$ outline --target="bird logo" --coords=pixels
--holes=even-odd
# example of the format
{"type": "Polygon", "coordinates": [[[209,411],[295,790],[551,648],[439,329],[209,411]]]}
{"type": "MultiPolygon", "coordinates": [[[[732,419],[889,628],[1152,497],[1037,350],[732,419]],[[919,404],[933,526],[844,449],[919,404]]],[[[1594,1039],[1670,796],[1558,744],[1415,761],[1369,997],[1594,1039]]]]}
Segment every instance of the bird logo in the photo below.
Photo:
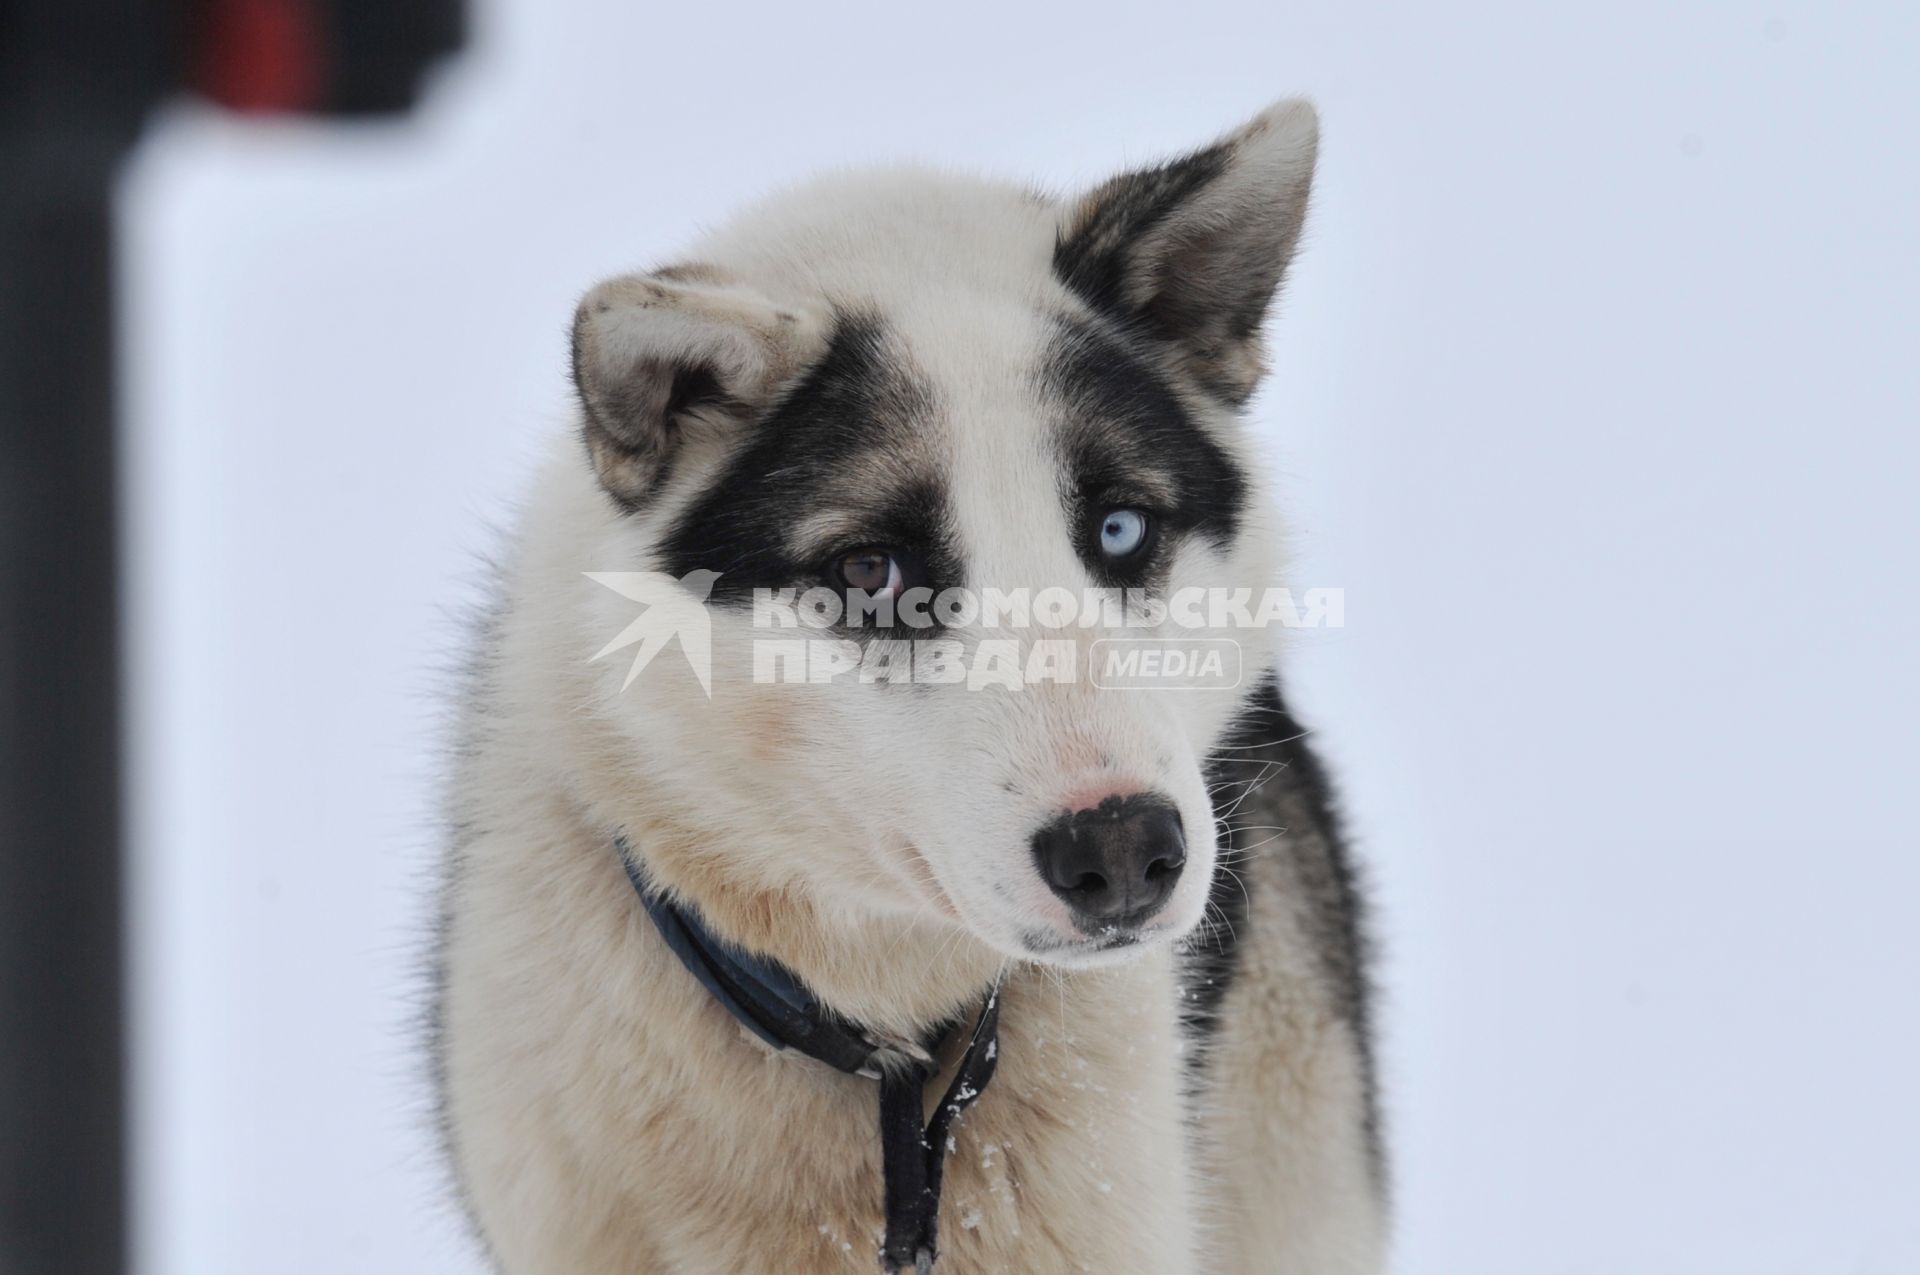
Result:
{"type": "Polygon", "coordinates": [[[705,604],[720,573],[699,568],[679,578],[660,572],[585,572],[586,577],[645,608],[640,615],[591,658],[596,661],[624,648],[638,644],[621,689],[629,688],[658,653],[677,640],[705,695],[711,699],[711,619],[705,604]]]}

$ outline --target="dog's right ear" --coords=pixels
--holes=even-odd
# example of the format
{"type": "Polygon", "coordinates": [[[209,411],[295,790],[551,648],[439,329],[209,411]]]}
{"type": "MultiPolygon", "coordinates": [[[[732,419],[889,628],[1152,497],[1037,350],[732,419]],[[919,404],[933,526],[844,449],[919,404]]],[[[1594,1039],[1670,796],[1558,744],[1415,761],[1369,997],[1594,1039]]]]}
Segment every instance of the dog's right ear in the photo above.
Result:
{"type": "Polygon", "coordinates": [[[1302,230],[1318,145],[1318,117],[1310,102],[1294,99],[1277,103],[1212,145],[1173,161],[1115,176],[1068,206],[1055,244],[1054,269],[1064,282],[1096,308],[1160,341],[1200,385],[1236,405],[1245,403],[1263,374],[1260,331],[1302,230]]]}
{"type": "Polygon", "coordinates": [[[572,344],[574,377],[584,412],[584,439],[601,484],[624,508],[637,508],[669,473],[681,447],[704,436],[717,437],[770,405],[784,387],[819,359],[827,346],[827,322],[820,312],[775,304],[709,266],[672,267],[649,276],[625,276],[605,281],[587,294],[576,313],[572,344]]]}

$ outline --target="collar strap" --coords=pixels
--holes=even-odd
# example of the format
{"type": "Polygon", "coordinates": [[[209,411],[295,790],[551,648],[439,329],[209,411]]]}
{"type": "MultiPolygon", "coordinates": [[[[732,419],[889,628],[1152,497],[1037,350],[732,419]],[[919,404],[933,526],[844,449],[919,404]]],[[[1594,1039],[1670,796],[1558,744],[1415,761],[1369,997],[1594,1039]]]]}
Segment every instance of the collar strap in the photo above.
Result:
{"type": "MultiPolygon", "coordinates": [[[[997,1065],[998,984],[990,989],[954,1078],[926,1126],[921,1124],[925,1087],[936,1071],[930,1051],[914,1042],[888,1040],[862,1031],[821,1004],[796,974],[779,963],[751,955],[712,934],[694,911],[678,908],[650,886],[624,835],[615,835],[615,850],[644,908],[670,949],[713,997],[757,1037],[776,1050],[793,1049],[841,1071],[878,1080],[886,1224],[880,1259],[885,1275],[929,1275],[937,1258],[937,1221],[944,1163],[954,1125],[989,1084],[997,1065]]],[[[950,1030],[942,1026],[929,1044],[937,1044],[950,1030]]]]}

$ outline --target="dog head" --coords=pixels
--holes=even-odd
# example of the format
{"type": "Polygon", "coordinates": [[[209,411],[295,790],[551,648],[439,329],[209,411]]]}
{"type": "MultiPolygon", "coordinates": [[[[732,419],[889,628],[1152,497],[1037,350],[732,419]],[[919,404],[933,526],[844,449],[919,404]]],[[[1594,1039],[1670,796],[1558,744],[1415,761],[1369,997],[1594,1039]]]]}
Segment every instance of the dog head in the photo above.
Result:
{"type": "MultiPolygon", "coordinates": [[[[1071,965],[1096,964],[1185,933],[1201,919],[1218,854],[1204,762],[1266,661],[1265,642],[1157,613],[1177,591],[1260,588],[1271,582],[1273,541],[1238,415],[1260,377],[1262,325],[1302,227],[1318,133],[1310,106],[1286,101],[1208,147],[1058,201],[1017,188],[908,171],[839,178],[774,199],[698,246],[685,263],[600,284],[580,305],[573,354],[590,470],[602,493],[594,565],[684,581],[684,605],[654,595],[656,606],[705,618],[676,632],[704,679],[676,660],[605,661],[595,710],[619,723],[624,758],[686,825],[702,827],[724,874],[846,906],[942,918],[1008,955],[1071,965]],[[1237,638],[1233,673],[1116,687],[1093,665],[1121,642],[1215,642],[1237,638]]],[[[631,619],[631,603],[603,590],[587,608],[597,647],[631,619]]]]}

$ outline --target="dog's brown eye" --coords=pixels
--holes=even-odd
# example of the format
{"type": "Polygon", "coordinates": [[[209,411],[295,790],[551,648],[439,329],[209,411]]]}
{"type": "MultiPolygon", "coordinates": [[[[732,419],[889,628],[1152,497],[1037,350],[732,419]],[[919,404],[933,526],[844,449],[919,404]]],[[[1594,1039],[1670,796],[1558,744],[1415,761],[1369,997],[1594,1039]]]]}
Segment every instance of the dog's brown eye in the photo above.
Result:
{"type": "Polygon", "coordinates": [[[904,588],[904,574],[897,559],[886,551],[875,549],[860,549],[844,555],[837,561],[836,570],[846,587],[872,594],[901,592],[904,588]]]}

